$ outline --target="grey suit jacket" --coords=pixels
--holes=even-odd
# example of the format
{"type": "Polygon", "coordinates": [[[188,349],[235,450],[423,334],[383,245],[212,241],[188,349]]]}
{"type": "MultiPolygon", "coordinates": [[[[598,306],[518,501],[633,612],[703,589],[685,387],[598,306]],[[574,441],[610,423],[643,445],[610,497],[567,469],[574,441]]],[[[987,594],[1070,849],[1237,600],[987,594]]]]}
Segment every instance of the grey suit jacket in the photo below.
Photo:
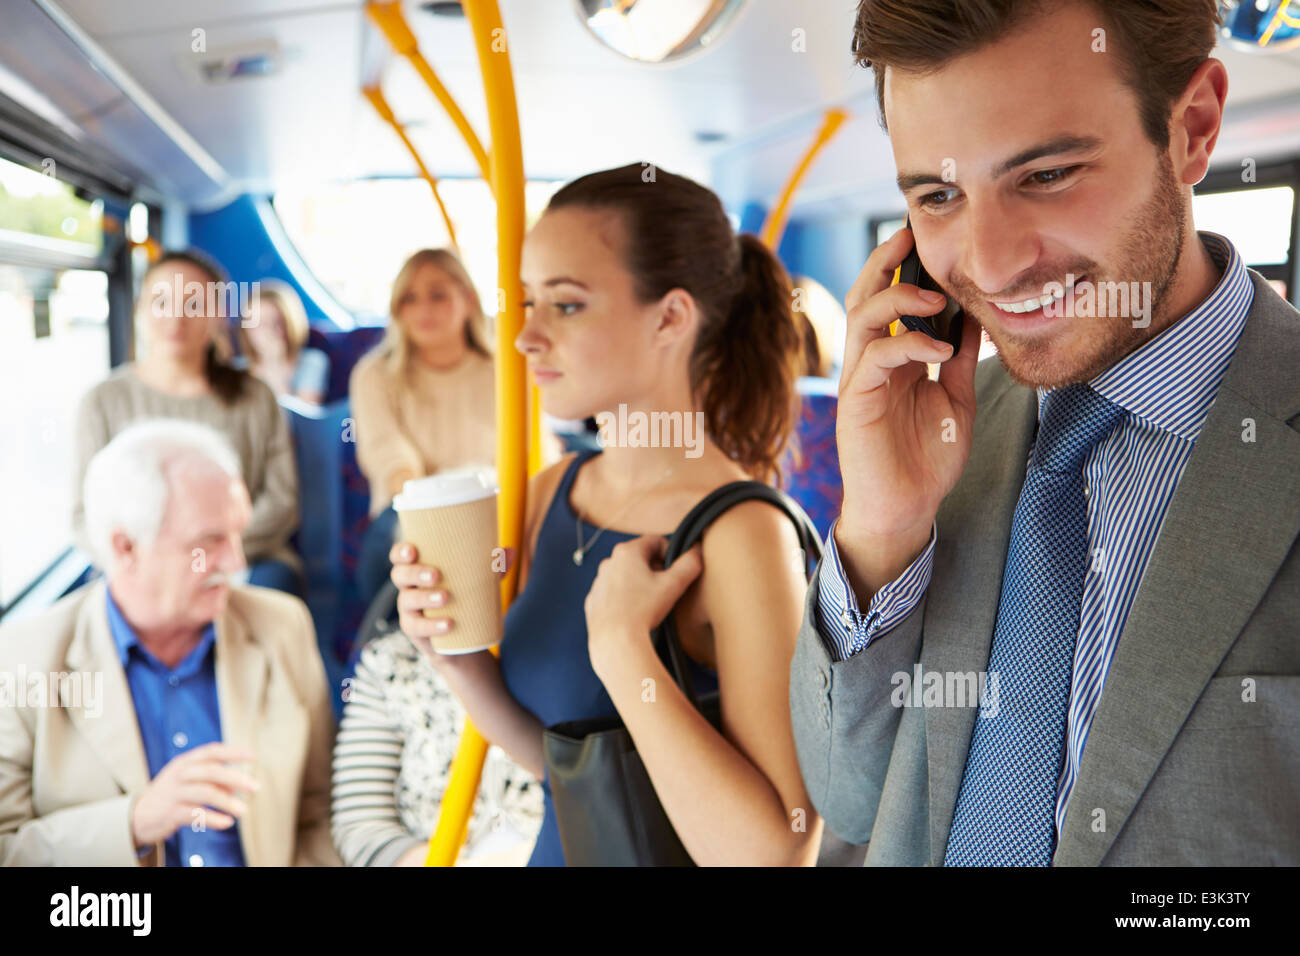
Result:
{"type": "MultiPolygon", "coordinates": [[[[1300,865],[1300,562],[1296,547],[1300,516],[1300,315],[1253,272],[1254,302],[1223,382],[1177,488],[1109,669],[1053,860],[1054,865],[1300,865]]],[[[815,626],[816,583],[810,588],[791,674],[791,706],[798,756],[811,799],[832,830],[853,843],[868,843],[867,865],[942,865],[978,708],[894,707],[892,676],[901,671],[978,672],[987,669],[1011,525],[1038,416],[1035,392],[1013,384],[997,360],[979,365],[974,443],[968,466],[938,512],[932,582],[916,610],[860,653],[833,663],[815,626]]]]}

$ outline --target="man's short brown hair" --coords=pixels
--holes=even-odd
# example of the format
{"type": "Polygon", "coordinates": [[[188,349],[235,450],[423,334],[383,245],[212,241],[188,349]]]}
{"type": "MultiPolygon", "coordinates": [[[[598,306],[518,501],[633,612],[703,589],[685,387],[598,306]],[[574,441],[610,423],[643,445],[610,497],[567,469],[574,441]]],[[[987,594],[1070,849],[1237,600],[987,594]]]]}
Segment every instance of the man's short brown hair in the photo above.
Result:
{"type": "MultiPolygon", "coordinates": [[[[998,41],[1032,17],[1062,5],[1058,0],[860,0],[854,29],[853,52],[856,63],[874,68],[881,124],[887,129],[884,107],[884,82],[886,67],[922,74],[939,70],[951,60],[998,41]]],[[[1090,0],[1100,28],[1105,29],[1107,49],[1118,55],[1124,81],[1137,95],[1143,127],[1148,138],[1162,150],[1169,146],[1168,126],[1173,103],[1183,92],[1193,73],[1209,56],[1216,43],[1216,27],[1222,24],[1216,0],[1090,0]]],[[[1092,36],[1080,40],[1093,43],[1092,36]]]]}

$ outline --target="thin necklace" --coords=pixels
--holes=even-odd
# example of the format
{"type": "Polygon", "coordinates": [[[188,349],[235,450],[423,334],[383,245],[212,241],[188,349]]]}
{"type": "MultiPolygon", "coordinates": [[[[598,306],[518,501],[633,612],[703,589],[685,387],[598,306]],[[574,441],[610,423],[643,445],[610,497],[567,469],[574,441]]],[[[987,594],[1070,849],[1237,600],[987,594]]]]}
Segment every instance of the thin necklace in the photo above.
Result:
{"type": "Polygon", "coordinates": [[[582,539],[581,519],[578,515],[576,527],[578,548],[572,554],[574,565],[581,566],[585,556],[594,545],[596,541],[605,530],[614,524],[632,507],[642,501],[666,479],[673,473],[670,467],[664,474],[641,495],[627,505],[604,526],[600,526],[594,536],[584,545],[582,539]]]}

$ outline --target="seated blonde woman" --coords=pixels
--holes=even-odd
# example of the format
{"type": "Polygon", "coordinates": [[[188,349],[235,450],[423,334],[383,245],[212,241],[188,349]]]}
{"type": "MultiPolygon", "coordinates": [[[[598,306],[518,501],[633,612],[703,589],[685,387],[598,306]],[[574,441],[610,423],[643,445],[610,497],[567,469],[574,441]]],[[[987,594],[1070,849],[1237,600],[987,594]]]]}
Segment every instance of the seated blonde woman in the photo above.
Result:
{"type": "Polygon", "coordinates": [[[357,582],[363,599],[370,600],[386,581],[390,567],[388,557],[397,524],[391,501],[407,480],[466,465],[492,465],[495,458],[495,394],[493,360],[487,344],[486,319],[472,283],[459,259],[448,250],[425,249],[414,254],[403,264],[393,284],[390,300],[390,324],[382,342],[358,363],[349,379],[359,465],[371,485],[371,523],[362,545],[357,582]]]}
{"type": "Polygon", "coordinates": [[[312,404],[322,404],[328,392],[331,363],[327,354],[318,349],[306,347],[310,327],[301,300],[290,286],[277,280],[265,279],[255,284],[248,317],[237,324],[240,349],[246,361],[248,371],[271,387],[277,395],[290,395],[312,404]]]}

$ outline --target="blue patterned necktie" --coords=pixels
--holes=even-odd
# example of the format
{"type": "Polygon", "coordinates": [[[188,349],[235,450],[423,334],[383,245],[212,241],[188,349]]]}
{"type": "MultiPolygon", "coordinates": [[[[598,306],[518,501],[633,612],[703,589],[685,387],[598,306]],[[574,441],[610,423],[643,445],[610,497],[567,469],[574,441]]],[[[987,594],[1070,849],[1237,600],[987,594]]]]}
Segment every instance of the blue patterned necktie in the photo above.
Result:
{"type": "Polygon", "coordinates": [[[945,856],[945,865],[1049,866],[1055,846],[1055,807],[1066,732],[1066,716],[1087,562],[1087,521],[1083,468],[1089,453],[1124,417],[1126,412],[1085,385],[1078,384],[1050,391],[1043,400],[1038,435],[1014,517],[988,671],[998,675],[996,699],[981,700],[945,856]]]}

